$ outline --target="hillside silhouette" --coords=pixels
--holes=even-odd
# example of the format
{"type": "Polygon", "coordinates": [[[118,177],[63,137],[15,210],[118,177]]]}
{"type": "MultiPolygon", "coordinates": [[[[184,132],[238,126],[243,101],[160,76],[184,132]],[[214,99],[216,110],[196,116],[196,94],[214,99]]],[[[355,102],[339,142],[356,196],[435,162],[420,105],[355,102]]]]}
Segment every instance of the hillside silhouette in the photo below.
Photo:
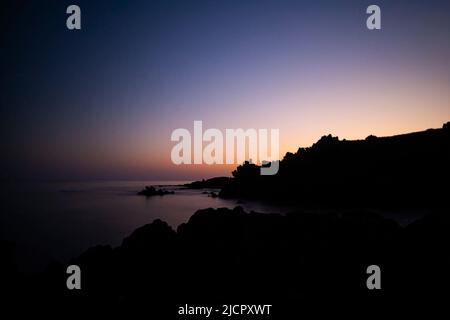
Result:
{"type": "Polygon", "coordinates": [[[350,141],[329,135],[324,136],[309,148],[299,148],[296,153],[287,153],[281,161],[278,173],[272,176],[261,176],[259,166],[246,162],[233,171],[233,179],[224,184],[219,195],[223,197],[266,199],[292,201],[306,205],[326,207],[371,206],[425,207],[448,206],[448,189],[450,166],[450,121],[440,129],[431,129],[424,131],[388,137],[369,136],[364,140],[350,141]]]}

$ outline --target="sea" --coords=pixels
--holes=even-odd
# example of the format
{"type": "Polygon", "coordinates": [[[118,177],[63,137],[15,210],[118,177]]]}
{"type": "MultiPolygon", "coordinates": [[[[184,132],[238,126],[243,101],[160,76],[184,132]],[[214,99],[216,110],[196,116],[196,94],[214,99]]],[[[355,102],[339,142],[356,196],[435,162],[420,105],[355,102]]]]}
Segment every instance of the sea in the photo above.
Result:
{"type": "Polygon", "coordinates": [[[290,206],[270,205],[259,202],[230,200],[212,197],[204,192],[215,192],[219,190],[192,190],[182,186],[186,181],[32,181],[34,182],[2,183],[0,226],[0,240],[5,240],[14,245],[15,260],[20,271],[29,272],[43,271],[51,262],[66,263],[72,258],[76,257],[92,246],[101,245],[119,246],[124,238],[130,235],[135,229],[158,219],[165,221],[175,230],[182,223],[186,222],[198,209],[242,206],[247,211],[255,211],[265,213],[274,212],[283,213],[291,210],[290,206]],[[156,186],[176,193],[162,196],[145,197],[136,194],[145,186],[156,186]]]}

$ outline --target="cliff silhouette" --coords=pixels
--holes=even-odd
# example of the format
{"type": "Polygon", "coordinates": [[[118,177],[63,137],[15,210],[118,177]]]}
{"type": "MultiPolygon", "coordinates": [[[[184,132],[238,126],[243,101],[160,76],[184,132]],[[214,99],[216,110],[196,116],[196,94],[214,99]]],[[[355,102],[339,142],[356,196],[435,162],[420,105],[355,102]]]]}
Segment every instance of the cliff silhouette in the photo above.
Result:
{"type": "Polygon", "coordinates": [[[429,207],[448,206],[448,184],[450,176],[450,121],[440,129],[429,129],[425,131],[386,137],[369,136],[364,140],[341,140],[331,135],[324,136],[309,148],[299,148],[296,153],[287,153],[280,162],[279,172],[272,176],[261,176],[259,166],[246,162],[233,171],[233,178],[223,185],[219,197],[225,197],[264,199],[291,201],[310,206],[329,207],[356,207],[360,206],[379,207],[391,206],[402,207],[429,207]]]}

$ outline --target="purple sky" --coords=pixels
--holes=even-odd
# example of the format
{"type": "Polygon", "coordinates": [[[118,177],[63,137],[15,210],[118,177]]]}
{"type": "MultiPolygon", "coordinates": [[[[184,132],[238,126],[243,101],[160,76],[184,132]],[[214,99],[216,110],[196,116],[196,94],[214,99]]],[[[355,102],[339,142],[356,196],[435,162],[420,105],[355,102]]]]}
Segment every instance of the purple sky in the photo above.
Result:
{"type": "Polygon", "coordinates": [[[249,1],[167,1],[76,1],[82,9],[82,31],[70,31],[65,28],[65,8],[73,1],[6,1],[0,10],[2,17],[0,61],[1,65],[2,178],[77,179],[192,179],[229,173],[232,167],[216,166],[175,167],[170,161],[170,133],[177,128],[192,129],[194,120],[202,120],[205,128],[280,128],[281,154],[310,145],[328,132],[346,139],[365,138],[368,134],[390,135],[439,127],[450,119],[450,3],[446,1],[249,1]],[[365,25],[367,5],[377,3],[382,9],[382,30],[370,32],[365,25]]]}

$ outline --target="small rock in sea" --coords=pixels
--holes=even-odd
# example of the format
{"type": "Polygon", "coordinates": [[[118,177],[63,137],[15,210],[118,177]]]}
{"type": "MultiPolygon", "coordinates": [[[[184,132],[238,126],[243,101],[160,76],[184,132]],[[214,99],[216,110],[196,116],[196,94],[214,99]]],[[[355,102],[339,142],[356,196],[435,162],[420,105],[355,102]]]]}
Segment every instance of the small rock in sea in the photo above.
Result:
{"type": "Polygon", "coordinates": [[[154,196],[158,195],[161,196],[169,194],[173,194],[176,192],[172,191],[169,191],[161,189],[157,189],[152,186],[146,186],[144,189],[139,192],[138,191],[138,195],[143,195],[148,197],[150,196],[154,196]]]}

